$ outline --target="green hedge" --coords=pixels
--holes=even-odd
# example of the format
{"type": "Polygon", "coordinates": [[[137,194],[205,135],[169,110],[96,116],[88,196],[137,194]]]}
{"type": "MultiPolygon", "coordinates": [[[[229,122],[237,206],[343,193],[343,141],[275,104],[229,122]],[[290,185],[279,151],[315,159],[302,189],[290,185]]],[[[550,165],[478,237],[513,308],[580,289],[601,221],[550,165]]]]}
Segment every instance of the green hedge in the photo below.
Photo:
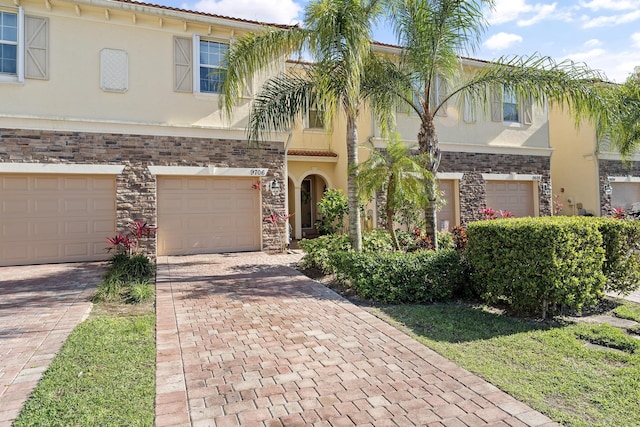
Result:
{"type": "Polygon", "coordinates": [[[332,263],[338,272],[339,278],[348,280],[348,284],[355,289],[359,296],[374,301],[386,303],[420,303],[446,300],[452,297],[456,291],[466,283],[468,275],[460,256],[455,250],[450,249],[436,252],[432,251],[420,251],[411,253],[397,252],[368,253],[344,252],[338,252],[331,255],[332,263]]]}
{"type": "Polygon", "coordinates": [[[604,255],[603,240],[597,221],[576,217],[545,217],[508,219],[473,222],[467,228],[468,239],[467,254],[473,270],[472,277],[474,286],[483,299],[492,303],[505,302],[518,312],[525,314],[541,313],[544,317],[549,309],[565,307],[575,310],[595,304],[603,293],[607,277],[603,274],[604,255]]]}
{"type": "Polygon", "coordinates": [[[628,293],[640,288],[640,221],[631,221],[608,218],[591,218],[597,225],[603,237],[603,246],[605,250],[605,259],[602,270],[607,278],[606,290],[615,292],[628,293]]]}
{"type": "MultiPolygon", "coordinates": [[[[305,253],[300,263],[301,269],[318,269],[325,273],[334,273],[335,269],[330,260],[329,255],[333,253],[347,251],[351,250],[351,245],[349,241],[348,236],[340,234],[324,235],[314,239],[303,239],[298,243],[305,253]]],[[[363,234],[363,252],[385,252],[394,250],[391,237],[386,230],[379,229],[375,229],[371,231],[363,234]]]]}

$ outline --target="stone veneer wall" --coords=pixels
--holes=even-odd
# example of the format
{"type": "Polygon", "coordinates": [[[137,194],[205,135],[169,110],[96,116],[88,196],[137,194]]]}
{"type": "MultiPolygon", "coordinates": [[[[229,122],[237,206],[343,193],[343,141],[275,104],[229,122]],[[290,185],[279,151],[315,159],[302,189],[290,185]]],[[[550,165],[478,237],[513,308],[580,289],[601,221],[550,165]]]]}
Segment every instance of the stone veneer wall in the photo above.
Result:
{"type": "Polygon", "coordinates": [[[611,195],[606,195],[603,190],[605,185],[609,183],[608,178],[610,176],[626,176],[630,175],[636,177],[640,177],[640,162],[636,161],[630,161],[626,164],[621,161],[609,160],[599,160],[599,176],[600,208],[600,215],[605,216],[611,216],[613,213],[613,209],[611,205],[611,195]]]}
{"type": "MultiPolygon", "coordinates": [[[[499,154],[455,152],[442,152],[440,166],[438,172],[463,173],[463,177],[459,184],[460,215],[461,223],[465,225],[470,222],[481,219],[480,208],[486,208],[486,183],[482,177],[482,173],[508,173],[541,175],[542,179],[538,184],[540,216],[549,216],[552,212],[552,201],[551,196],[544,196],[541,187],[544,182],[551,186],[550,169],[550,156],[540,156],[499,154]]],[[[378,197],[378,226],[382,227],[385,223],[384,219],[383,198],[378,197]]]]}
{"type": "Polygon", "coordinates": [[[450,172],[465,173],[459,184],[461,221],[463,225],[469,222],[481,219],[480,208],[486,208],[486,183],[482,178],[482,173],[497,173],[501,174],[508,173],[541,175],[543,179],[538,183],[539,205],[540,216],[548,216],[552,214],[552,204],[551,195],[547,196],[543,195],[541,185],[547,183],[551,187],[550,168],[550,157],[546,156],[476,153],[453,152],[442,152],[439,172],[450,172]]]}
{"type": "MultiPolygon", "coordinates": [[[[156,188],[156,179],[149,171],[148,166],[206,166],[250,168],[269,168],[268,175],[263,180],[279,180],[281,188],[285,188],[284,175],[284,152],[282,142],[265,142],[258,148],[252,147],[245,141],[218,139],[120,134],[0,129],[0,162],[26,163],[91,164],[125,164],[124,172],[116,177],[117,219],[117,230],[124,231],[133,220],[144,220],[153,225],[157,223],[156,188]]],[[[263,224],[262,231],[263,251],[280,251],[283,245],[279,241],[284,235],[284,225],[280,231],[276,226],[263,224]]],[[[278,212],[286,212],[284,192],[274,197],[262,185],[262,217],[270,213],[272,207],[278,212]]],[[[156,241],[151,241],[147,249],[149,255],[156,256],[156,241]]]]}

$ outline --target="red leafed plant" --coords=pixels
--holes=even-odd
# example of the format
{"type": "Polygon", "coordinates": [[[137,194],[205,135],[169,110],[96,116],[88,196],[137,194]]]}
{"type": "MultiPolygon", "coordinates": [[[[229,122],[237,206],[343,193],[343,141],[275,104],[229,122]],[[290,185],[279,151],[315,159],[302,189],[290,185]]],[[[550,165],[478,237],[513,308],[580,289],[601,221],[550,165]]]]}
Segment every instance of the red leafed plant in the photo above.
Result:
{"type": "Polygon", "coordinates": [[[266,216],[265,215],[264,222],[267,223],[272,224],[276,223],[281,220],[283,222],[287,221],[288,219],[294,215],[295,214],[289,214],[281,215],[277,213],[272,213],[266,216]]]}
{"type": "Polygon", "coordinates": [[[125,253],[130,255],[135,249],[140,247],[140,243],[143,238],[153,237],[157,233],[157,228],[151,226],[147,223],[142,221],[135,221],[128,226],[129,232],[125,235],[121,234],[115,235],[117,236],[107,238],[108,243],[112,246],[108,248],[109,252],[114,251],[117,253],[125,253]]]}
{"type": "Polygon", "coordinates": [[[112,246],[108,248],[109,252],[113,250],[117,253],[130,253],[137,244],[127,236],[123,236],[122,234],[115,235],[117,236],[107,238],[107,240],[112,246]]]}
{"type": "Polygon", "coordinates": [[[500,210],[497,213],[493,208],[489,207],[490,208],[480,208],[480,212],[483,220],[489,220],[498,219],[498,214],[499,212],[501,218],[512,218],[515,216],[512,212],[500,210]]]}
{"type": "Polygon", "coordinates": [[[625,219],[626,217],[626,213],[624,208],[614,208],[612,216],[615,219],[625,219]]]}
{"type": "Polygon", "coordinates": [[[130,234],[134,239],[138,240],[145,237],[153,237],[157,231],[157,227],[152,227],[145,222],[140,221],[136,221],[129,225],[130,234]]]}

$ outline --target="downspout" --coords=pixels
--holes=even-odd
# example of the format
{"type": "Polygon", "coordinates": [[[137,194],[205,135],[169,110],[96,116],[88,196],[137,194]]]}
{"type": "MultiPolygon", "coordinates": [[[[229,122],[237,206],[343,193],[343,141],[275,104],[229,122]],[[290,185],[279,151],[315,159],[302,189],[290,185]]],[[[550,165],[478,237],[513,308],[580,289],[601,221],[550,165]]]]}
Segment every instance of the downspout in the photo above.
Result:
{"type": "MultiPolygon", "coordinates": [[[[288,136],[284,146],[284,184],[285,192],[286,214],[291,214],[288,211],[289,196],[288,179],[288,152],[292,138],[292,131],[290,128],[287,132],[288,136]]],[[[285,226],[285,241],[288,247],[290,240],[290,218],[287,219],[285,226]]]]}

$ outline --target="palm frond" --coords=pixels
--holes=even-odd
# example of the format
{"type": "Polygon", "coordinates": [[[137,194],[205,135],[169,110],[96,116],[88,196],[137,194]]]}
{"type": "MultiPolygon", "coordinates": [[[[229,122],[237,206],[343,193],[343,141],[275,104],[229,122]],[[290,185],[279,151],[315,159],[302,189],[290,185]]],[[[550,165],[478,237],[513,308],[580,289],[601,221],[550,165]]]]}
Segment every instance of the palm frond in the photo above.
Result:
{"type": "Polygon", "coordinates": [[[269,71],[281,69],[282,65],[282,59],[302,50],[309,38],[309,31],[298,27],[283,29],[268,28],[264,33],[250,33],[241,37],[231,45],[225,59],[227,66],[226,75],[220,98],[220,105],[225,114],[230,115],[237,101],[242,95],[243,88],[255,73],[267,70],[269,71]]]}
{"type": "Polygon", "coordinates": [[[443,104],[456,95],[467,93],[486,108],[490,103],[488,98],[491,90],[500,90],[507,85],[522,99],[529,96],[535,104],[543,105],[547,102],[565,108],[569,108],[577,121],[586,118],[598,120],[609,114],[604,89],[606,77],[599,72],[591,69],[585,65],[569,61],[556,62],[552,58],[538,55],[527,56],[503,57],[488,64],[457,87],[443,100],[443,104]]]}
{"type": "Polygon", "coordinates": [[[261,140],[272,131],[284,130],[292,127],[293,123],[308,106],[315,93],[314,88],[314,82],[305,75],[298,76],[283,73],[266,81],[262,88],[256,97],[249,117],[248,136],[249,141],[256,142],[261,140]]]}

